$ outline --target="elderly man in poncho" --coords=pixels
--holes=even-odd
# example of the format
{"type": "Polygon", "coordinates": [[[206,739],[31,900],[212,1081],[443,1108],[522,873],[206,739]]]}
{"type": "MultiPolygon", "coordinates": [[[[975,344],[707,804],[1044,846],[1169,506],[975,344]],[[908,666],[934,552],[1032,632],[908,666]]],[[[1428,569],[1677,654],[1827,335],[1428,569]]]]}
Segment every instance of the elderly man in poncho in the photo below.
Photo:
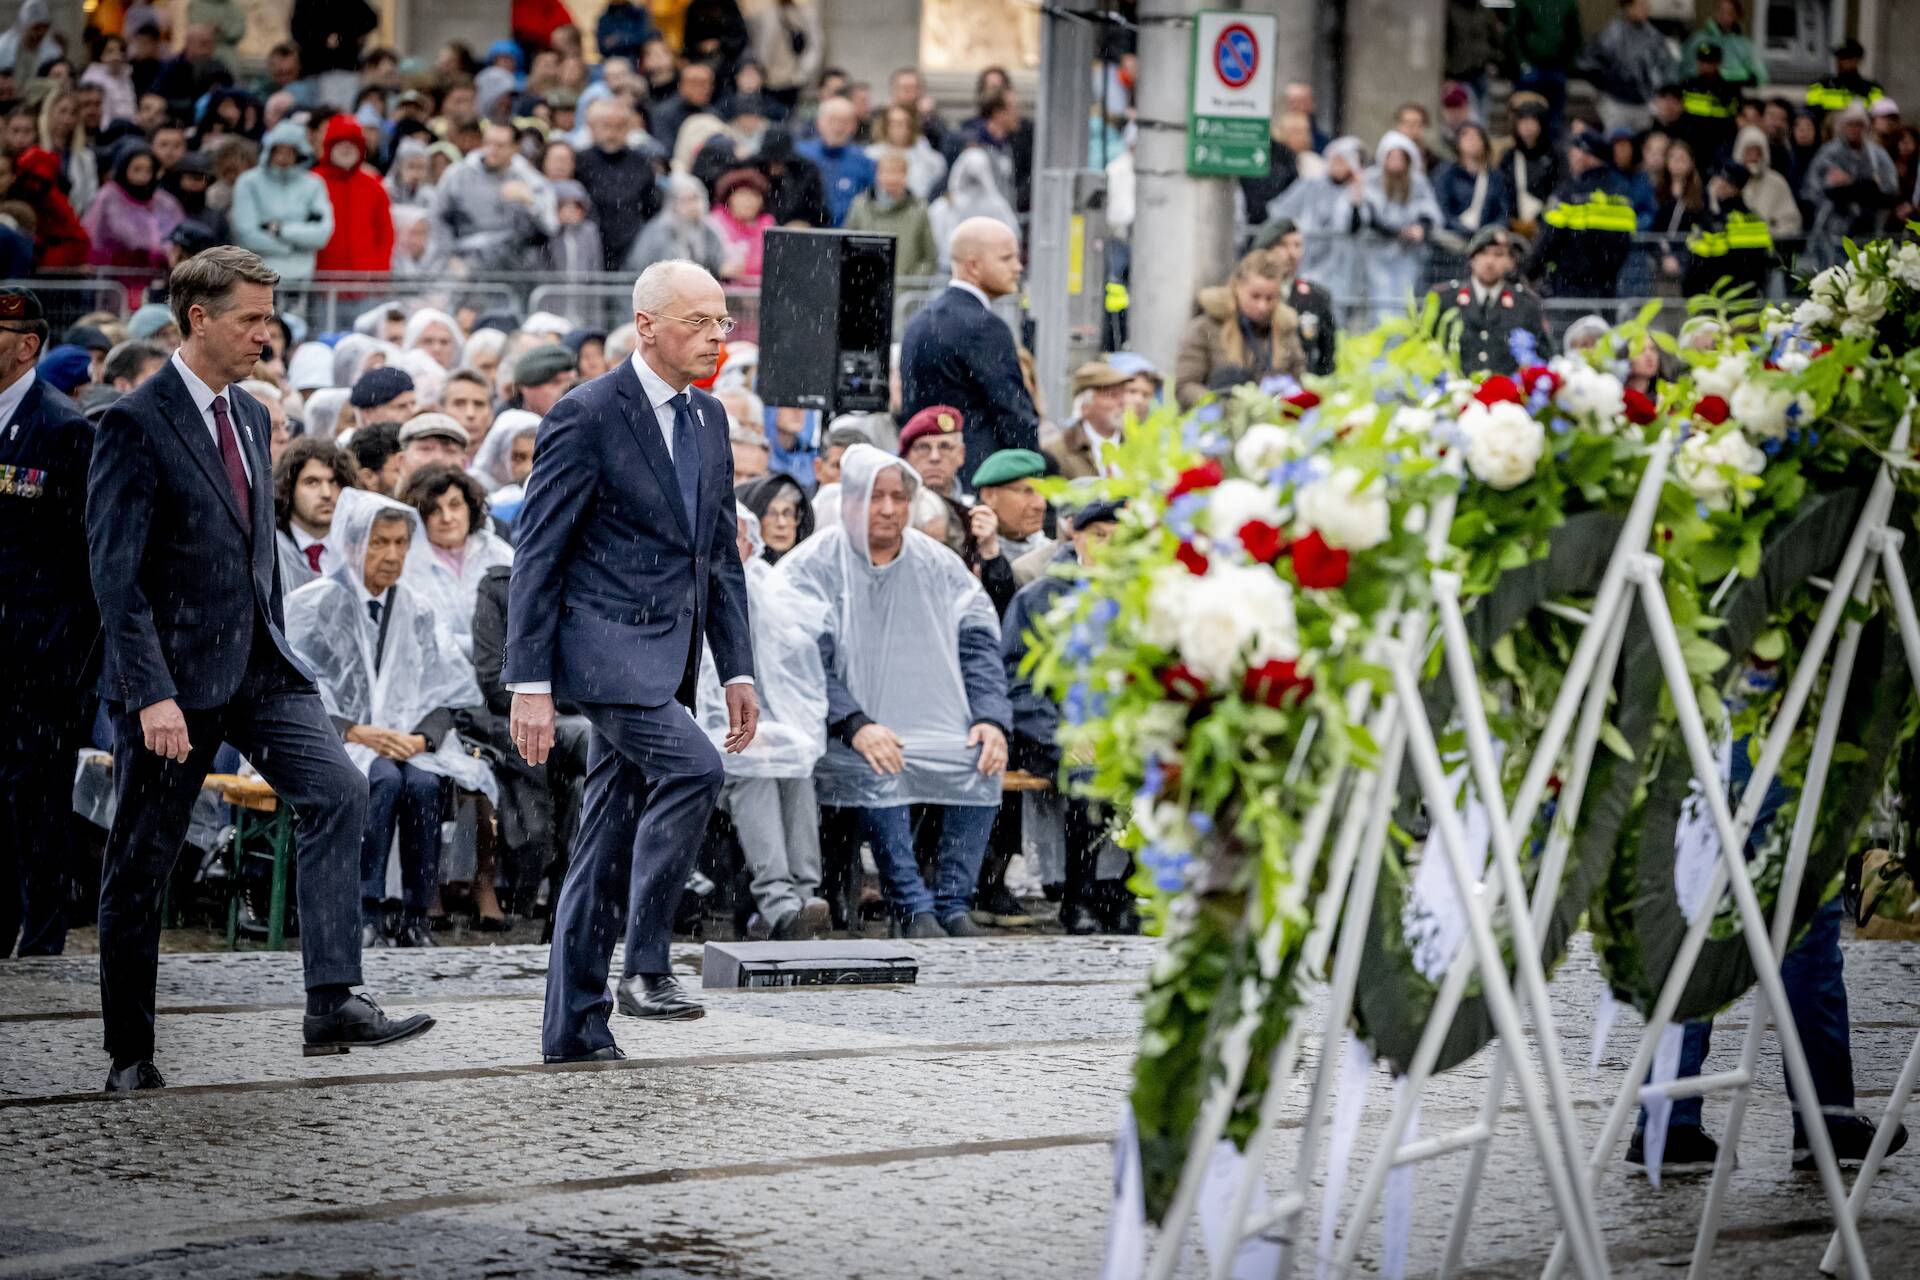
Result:
{"type": "Polygon", "coordinates": [[[775,569],[775,582],[791,589],[823,628],[818,643],[826,675],[828,744],[814,775],[820,803],[854,809],[881,871],[897,934],[915,938],[980,935],[967,913],[1001,795],[1011,715],[996,613],[977,580],[945,546],[908,525],[921,478],[903,460],[857,444],[842,457],[840,523],[799,544],[775,569]],[[930,890],[917,869],[910,805],[928,806],[941,822],[936,881],[930,890]]]}
{"type": "Polygon", "coordinates": [[[481,705],[473,668],[439,617],[401,580],[418,517],[410,507],[358,489],[342,494],[328,539],[334,571],[294,591],[286,600],[287,634],[296,653],[314,672],[325,708],[347,744],[347,754],[369,779],[368,817],[361,858],[363,945],[380,945],[389,849],[399,827],[404,915],[395,940],[402,946],[432,946],[425,917],[437,883],[445,781],[498,800],[492,770],[469,753],[453,727],[453,710],[481,705]]]}

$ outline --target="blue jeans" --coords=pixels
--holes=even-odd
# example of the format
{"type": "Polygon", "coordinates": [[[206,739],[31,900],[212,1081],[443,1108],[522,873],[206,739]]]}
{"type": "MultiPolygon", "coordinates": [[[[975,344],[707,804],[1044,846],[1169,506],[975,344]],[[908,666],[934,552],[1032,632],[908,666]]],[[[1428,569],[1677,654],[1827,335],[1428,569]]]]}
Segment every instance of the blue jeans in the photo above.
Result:
{"type": "MultiPolygon", "coordinates": [[[[1850,1112],[1854,1103],[1848,1008],[1839,938],[1843,907],[1837,898],[1815,911],[1802,938],[1783,957],[1780,976],[1809,1065],[1819,1103],[1828,1111],[1850,1112]]],[[[1710,1018],[1685,1023],[1677,1077],[1699,1076],[1709,1047],[1712,1024],[1710,1018]]],[[[1791,793],[1776,777],[1762,803],[1744,853],[1751,860],[1777,812],[1791,793]]],[[[1737,805],[1752,772],[1745,738],[1734,744],[1730,773],[1731,802],[1737,805]]],[[[1669,1125],[1700,1127],[1702,1099],[1697,1096],[1675,1101],[1669,1125]]],[[[1793,1120],[1796,1138],[1803,1128],[1797,1111],[1793,1120]]],[[[1645,1127],[1645,1110],[1641,1110],[1639,1127],[1645,1127]]]]}
{"type": "Polygon", "coordinates": [[[935,883],[931,892],[921,877],[916,861],[910,807],[900,806],[858,809],[862,836],[871,846],[891,909],[903,921],[930,911],[943,921],[968,911],[998,809],[978,806],[933,806],[942,816],[935,883]]]}
{"type": "Polygon", "coordinates": [[[411,914],[424,914],[429,908],[437,884],[443,800],[443,778],[408,764],[381,757],[373,760],[368,773],[368,812],[360,859],[362,904],[372,920],[385,897],[388,858],[397,824],[399,826],[404,908],[411,914]]]}

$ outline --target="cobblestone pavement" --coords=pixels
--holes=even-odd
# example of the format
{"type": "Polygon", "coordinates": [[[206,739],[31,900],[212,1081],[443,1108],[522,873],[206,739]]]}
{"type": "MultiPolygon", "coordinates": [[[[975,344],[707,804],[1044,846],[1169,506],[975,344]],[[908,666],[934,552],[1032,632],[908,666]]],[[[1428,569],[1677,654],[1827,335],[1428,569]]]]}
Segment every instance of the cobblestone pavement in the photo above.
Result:
{"type": "MultiPolygon", "coordinates": [[[[160,1094],[110,1101],[102,1096],[94,961],[85,957],[0,963],[0,1277],[299,1277],[303,1280],[532,1275],[823,1278],[1094,1276],[1104,1251],[1111,1132],[1126,1085],[1137,1021],[1134,990],[1153,953],[1147,941],[1029,938],[915,943],[922,979],[915,987],[706,993],[707,1019],[662,1027],[617,1020],[626,1063],[547,1068],[537,1058],[545,948],[522,946],[372,953],[368,985],[390,1008],[429,1009],[440,1023],[427,1037],[399,1046],[313,1060],[298,1055],[300,980],[294,955],[170,954],[162,960],[159,1061],[172,1087],[160,1094]]],[[[1788,1169],[1789,1118],[1776,1053],[1762,1061],[1715,1275],[1812,1276],[1830,1224],[1817,1179],[1788,1169]]],[[[1472,1275],[1536,1275],[1555,1230],[1542,1176],[1510,1093],[1467,1256],[1472,1275]]],[[[1920,1025],[1920,947],[1847,943],[1861,1105],[1876,1114],[1920,1025]]],[[[1616,1164],[1601,1186],[1601,1209],[1616,1276],[1667,1276],[1685,1258],[1706,1185],[1676,1178],[1657,1191],[1616,1164]]],[[[1600,982],[1582,950],[1555,975],[1553,996],[1572,1071],[1576,1112],[1591,1142],[1634,1049],[1637,1026],[1623,1014],[1595,1072],[1584,1067],[1600,982]]],[[[1885,1170],[1863,1229],[1879,1276],[1910,1276],[1920,1240],[1920,1156],[1900,1155],[1885,1170]]],[[[1466,1156],[1456,1153],[1419,1169],[1408,1274],[1430,1274],[1437,1263],[1466,1156]]],[[[1432,1085],[1420,1118],[1427,1135],[1467,1123],[1478,1110],[1489,1059],[1485,1053],[1432,1085]]],[[[1748,1009],[1720,1020],[1709,1071],[1733,1066],[1748,1009]]],[[[1366,1154],[1388,1118],[1389,1085],[1375,1077],[1357,1147],[1366,1154]]],[[[1289,1175],[1291,1141],[1276,1142],[1268,1177],[1277,1189],[1289,1175]]],[[[1361,1254],[1370,1271],[1382,1262],[1377,1221],[1361,1254]]],[[[1297,1126],[1306,1090],[1297,1085],[1282,1123],[1297,1126]]],[[[700,948],[678,947],[676,964],[697,973],[700,948]]],[[[1708,1101],[1709,1129],[1722,1128],[1725,1101],[1708,1101]]],[[[1196,1251],[1181,1272],[1203,1273],[1196,1251]]]]}

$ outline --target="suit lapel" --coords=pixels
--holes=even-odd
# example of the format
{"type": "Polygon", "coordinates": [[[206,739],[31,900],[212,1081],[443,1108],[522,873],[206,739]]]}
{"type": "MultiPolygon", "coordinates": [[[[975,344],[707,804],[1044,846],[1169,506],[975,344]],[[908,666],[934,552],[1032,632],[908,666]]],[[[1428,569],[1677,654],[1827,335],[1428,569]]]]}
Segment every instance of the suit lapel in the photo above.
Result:
{"type": "MultiPolygon", "coordinates": [[[[169,362],[154,380],[157,397],[165,402],[167,411],[161,415],[179,435],[188,452],[200,466],[208,483],[236,524],[249,533],[229,484],[217,449],[205,426],[205,422],[178,374],[169,362]]],[[[256,487],[255,507],[259,506],[256,487]]]]}
{"type": "Polygon", "coordinates": [[[658,420],[629,361],[623,361],[615,383],[623,402],[623,416],[659,486],[677,526],[689,544],[693,541],[689,515],[683,512],[674,464],[667,451],[658,420]]]}

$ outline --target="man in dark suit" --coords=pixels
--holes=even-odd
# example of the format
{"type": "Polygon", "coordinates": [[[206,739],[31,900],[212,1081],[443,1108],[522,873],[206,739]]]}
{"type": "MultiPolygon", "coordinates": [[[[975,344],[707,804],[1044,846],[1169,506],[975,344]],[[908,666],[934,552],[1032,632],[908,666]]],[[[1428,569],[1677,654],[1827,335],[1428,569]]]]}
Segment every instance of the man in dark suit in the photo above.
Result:
{"type": "Polygon", "coordinates": [[[286,641],[274,535],[268,413],[234,383],[249,376],[269,338],[276,274],[248,250],[220,246],[180,263],[170,278],[168,298],[185,340],[164,369],[108,410],[98,429],[88,480],[86,523],[93,587],[106,623],[99,691],[112,713],[117,810],[106,844],[99,917],[101,983],[110,1093],[163,1086],[152,1060],[160,898],[185,834],[194,800],[223,739],[243,751],[297,817],[297,901],[307,996],[303,1033],[308,1056],[394,1042],[426,1031],[434,1020],[422,1014],[395,1020],[350,988],[360,983],[359,853],[367,814],[367,781],[349,760],[307,671],[286,641]]]}
{"type": "Polygon", "coordinates": [[[993,453],[1011,448],[1039,451],[1039,417],[1023,379],[1012,331],[990,310],[993,300],[1016,291],[1020,275],[1019,247],[1012,230],[993,218],[975,217],[960,223],[948,243],[953,275],[950,285],[914,316],[903,334],[901,356],[903,422],[930,404],[957,407],[965,424],[966,461],[960,478],[970,489],[973,472],[993,453]]]}
{"type": "Polygon", "coordinates": [[[12,954],[18,938],[20,955],[57,955],[63,951],[67,924],[72,779],[75,755],[91,715],[86,658],[100,623],[87,577],[84,516],[86,473],[93,431],[73,401],[36,376],[36,364],[49,333],[38,297],[25,288],[0,289],[0,623],[0,659],[7,673],[0,695],[0,959],[12,954]]]}
{"type": "Polygon", "coordinates": [[[1518,351],[1530,349],[1536,358],[1526,363],[1544,363],[1552,348],[1544,326],[1543,309],[1537,297],[1511,278],[1515,263],[1511,234],[1499,226],[1479,229],[1468,244],[1469,277],[1465,280],[1451,281],[1435,289],[1442,317],[1457,313],[1461,324],[1453,336],[1461,371],[1470,376],[1478,373],[1511,375],[1522,366],[1518,351]],[[1528,335],[1516,344],[1515,333],[1528,335]]]}
{"type": "Polygon", "coordinates": [[[554,745],[557,696],[576,704],[592,724],[582,823],[557,904],[543,1024],[543,1050],[548,1063],[620,1058],[609,1028],[608,968],[625,904],[625,967],[617,998],[623,1014],[654,1019],[695,1019],[705,1012],[671,977],[668,949],[674,912],[724,779],[721,757],[692,717],[702,640],[711,646],[730,712],[726,750],[737,753],[751,743],[757,722],[745,578],[737,550],[727,413],[717,400],[689,384],[712,375],[730,322],[720,284],[694,263],[672,259],[647,268],[632,294],[639,342],[632,359],[568,393],[544,418],[516,527],[518,538],[511,578],[504,683],[514,692],[509,733],[528,764],[542,765],[554,745]]]}

